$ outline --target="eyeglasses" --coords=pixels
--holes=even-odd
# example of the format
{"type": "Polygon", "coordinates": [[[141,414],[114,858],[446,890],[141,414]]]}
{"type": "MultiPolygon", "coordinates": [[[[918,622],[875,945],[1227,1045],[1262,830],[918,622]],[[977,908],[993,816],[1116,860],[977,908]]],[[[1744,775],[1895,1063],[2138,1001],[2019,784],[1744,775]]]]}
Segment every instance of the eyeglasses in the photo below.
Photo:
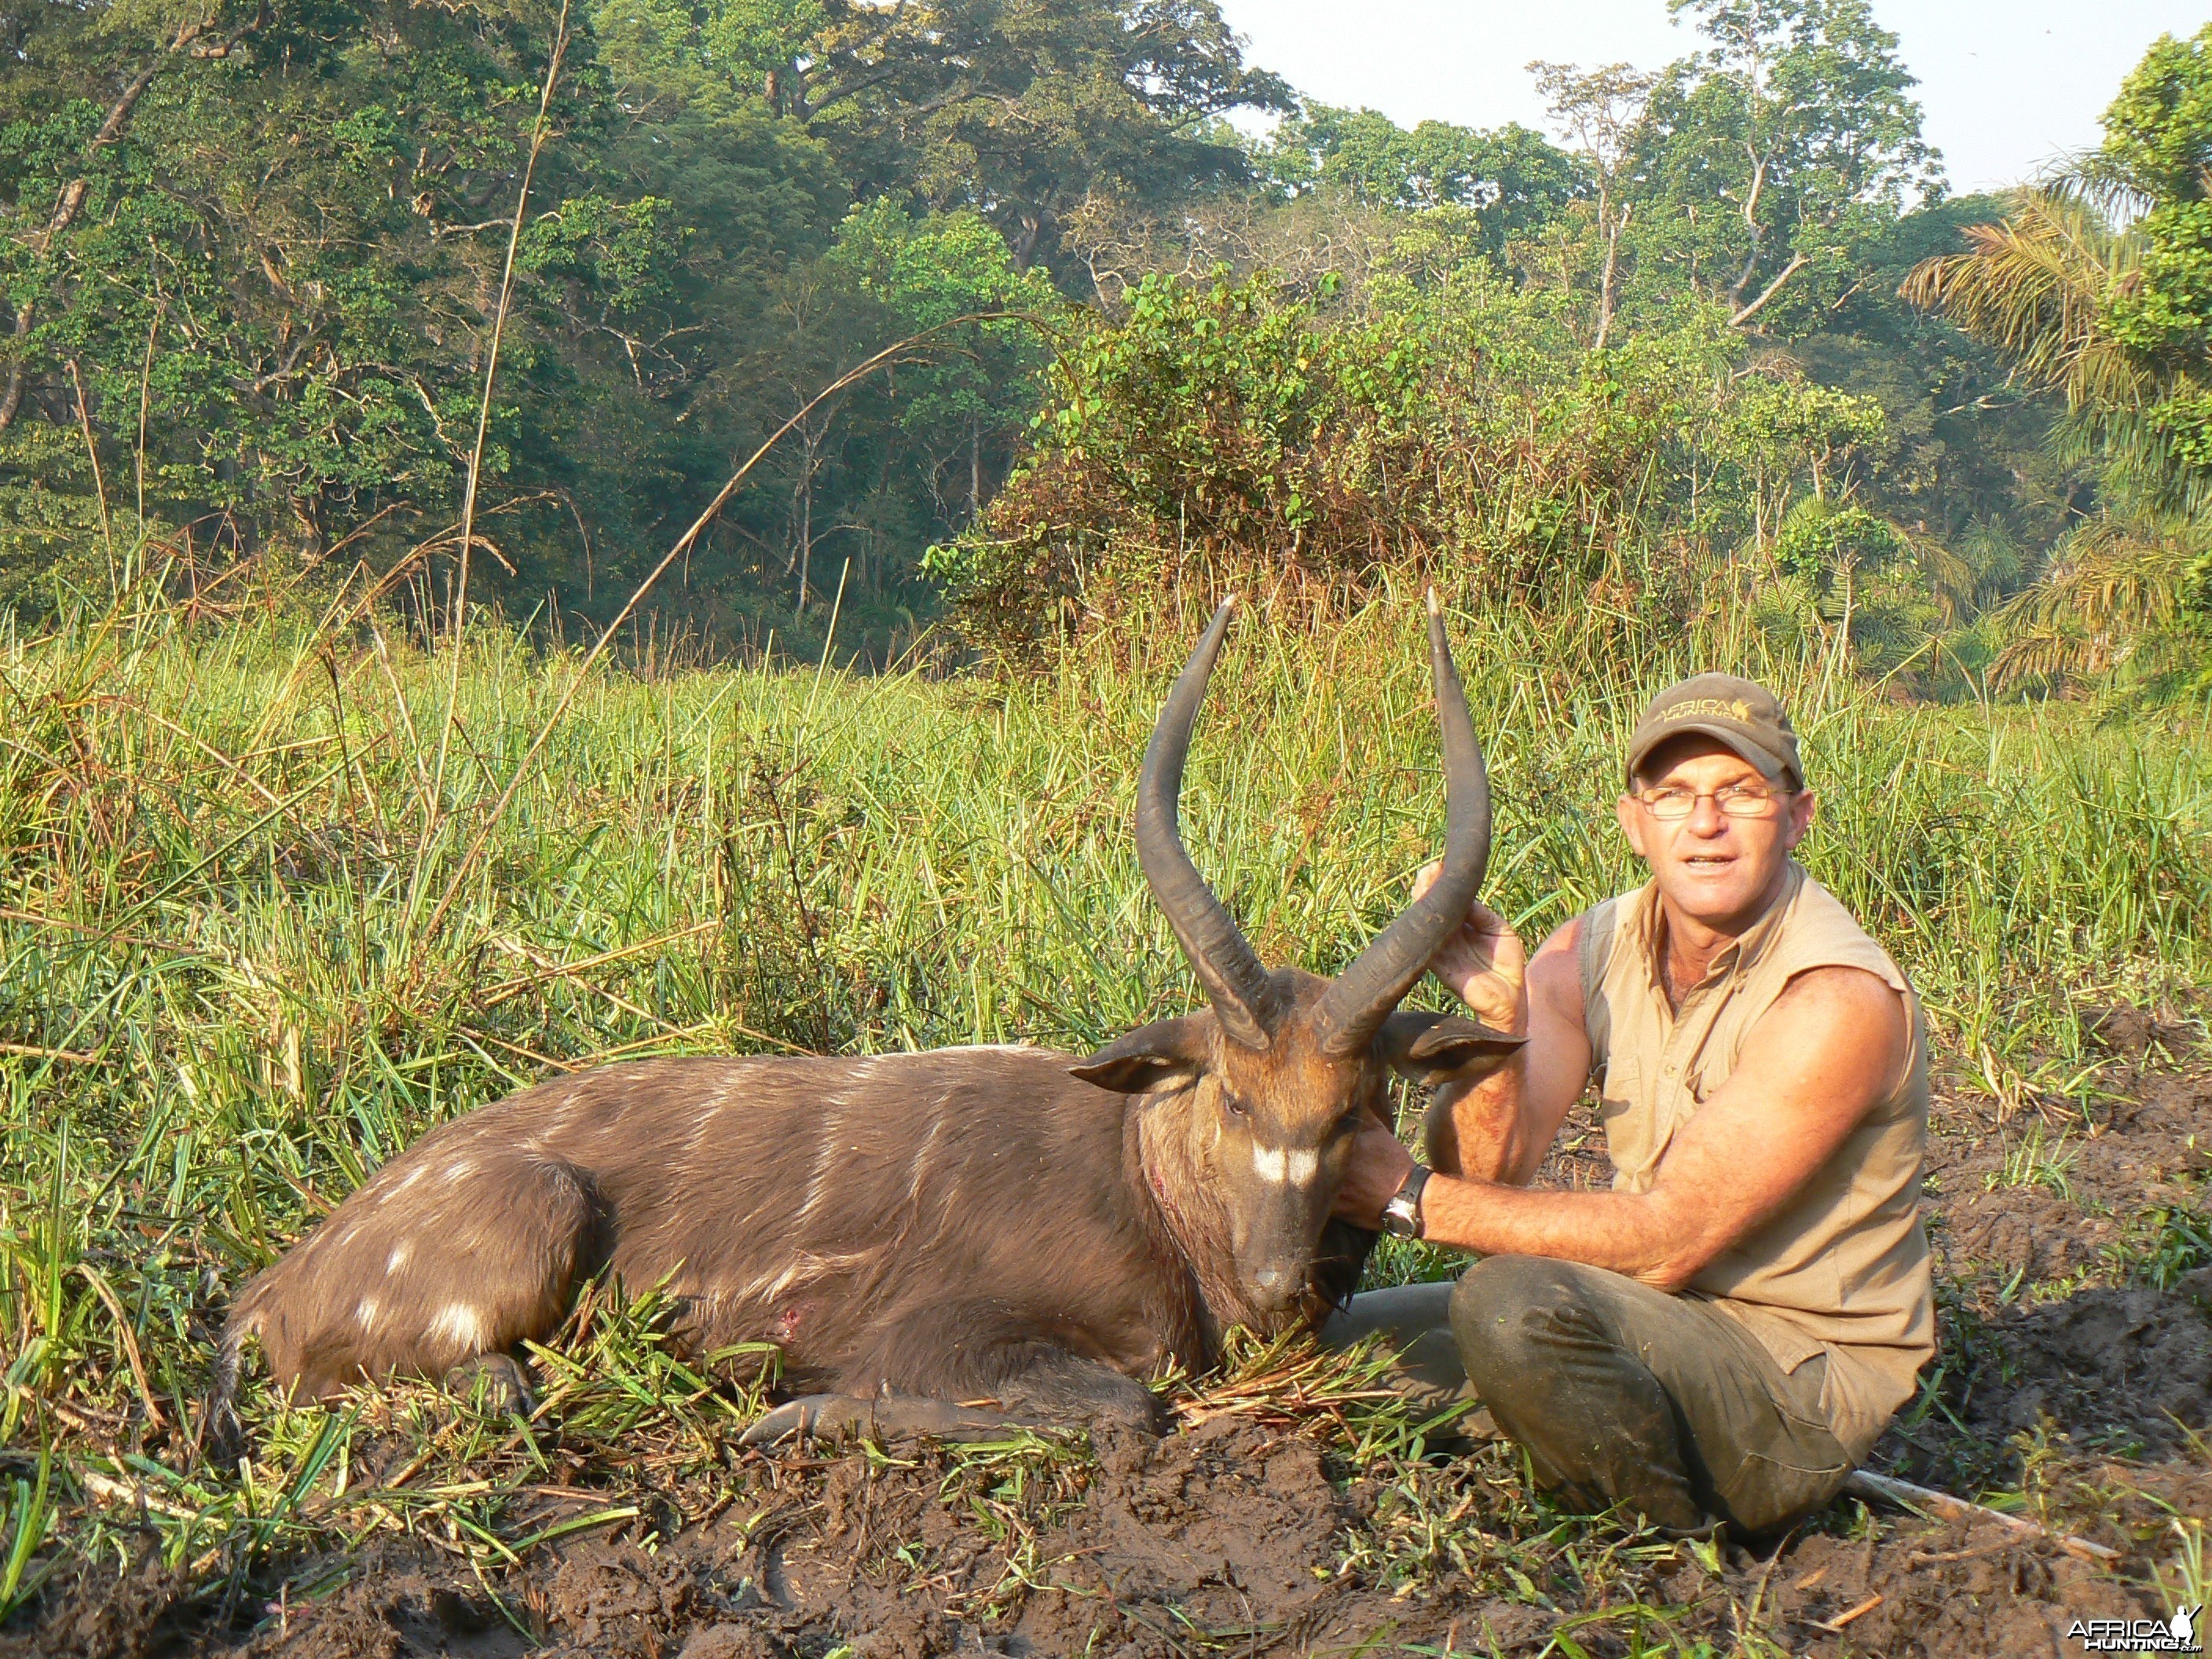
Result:
{"type": "Polygon", "coordinates": [[[1700,799],[1711,798],[1721,813],[1736,818],[1759,818],[1769,816],[1783,799],[1796,791],[1775,791],[1754,786],[1730,785],[1711,791],[1698,791],[1679,786],[1662,786],[1634,792],[1634,797],[1656,820],[1677,821],[1690,817],[1700,799]]]}

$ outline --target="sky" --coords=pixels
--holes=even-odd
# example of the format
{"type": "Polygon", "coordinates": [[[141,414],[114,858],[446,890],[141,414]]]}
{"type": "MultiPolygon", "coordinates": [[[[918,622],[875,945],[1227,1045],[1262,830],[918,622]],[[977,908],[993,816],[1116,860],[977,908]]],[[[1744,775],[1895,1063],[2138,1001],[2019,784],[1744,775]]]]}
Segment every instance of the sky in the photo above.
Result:
{"type": "MultiPolygon", "coordinates": [[[[1480,128],[1512,121],[1548,131],[1524,64],[1535,58],[1591,65],[1621,61],[1654,69],[1694,49],[1698,37],[1671,21],[1661,0],[1221,0],[1223,13],[1249,42],[1248,60],[1284,76],[1304,96],[1330,105],[1376,107],[1406,126],[1430,118],[1480,128]]],[[[2212,19],[2212,0],[1872,0],[1877,21],[1899,38],[1899,57],[1918,80],[1926,139],[1942,151],[1953,191],[1965,194],[2031,178],[2049,161],[2099,142],[2100,116],[2125,76],[2160,33],[2191,34],[2212,19]]]]}

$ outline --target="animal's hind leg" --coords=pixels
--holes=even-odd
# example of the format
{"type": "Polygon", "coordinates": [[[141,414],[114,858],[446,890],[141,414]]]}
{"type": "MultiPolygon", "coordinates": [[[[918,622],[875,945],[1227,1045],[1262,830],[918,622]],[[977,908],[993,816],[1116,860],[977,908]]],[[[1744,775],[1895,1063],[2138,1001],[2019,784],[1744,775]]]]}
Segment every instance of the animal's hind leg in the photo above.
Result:
{"type": "Polygon", "coordinates": [[[434,1246],[411,1257],[396,1277],[414,1351],[391,1366],[471,1381],[480,1373],[509,1405],[529,1398],[521,1368],[509,1357],[524,1340],[550,1337],[568,1311],[577,1282],[596,1267],[599,1208],[583,1177],[572,1167],[527,1152],[490,1158],[461,1183],[452,1206],[440,1206],[448,1226],[434,1246]]]}
{"type": "Polygon", "coordinates": [[[488,1356],[508,1354],[525,1340],[548,1337],[564,1316],[577,1280],[595,1269],[599,1250],[599,1206],[580,1171],[519,1149],[381,1174],[343,1205],[313,1237],[241,1297],[241,1326],[258,1332],[277,1382],[319,1396],[356,1380],[405,1373],[437,1377],[488,1356]]]}

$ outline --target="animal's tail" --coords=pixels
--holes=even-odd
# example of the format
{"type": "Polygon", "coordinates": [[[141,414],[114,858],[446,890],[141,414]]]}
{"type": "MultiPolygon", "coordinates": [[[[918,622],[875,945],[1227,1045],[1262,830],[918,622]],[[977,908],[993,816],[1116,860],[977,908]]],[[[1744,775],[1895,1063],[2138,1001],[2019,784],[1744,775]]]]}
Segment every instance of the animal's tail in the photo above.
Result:
{"type": "Polygon", "coordinates": [[[219,1468],[233,1469],[246,1449],[244,1432],[236,1411],[236,1397],[241,1377],[244,1342],[250,1333],[247,1322],[234,1317],[226,1326],[216,1352],[211,1383],[204,1417],[203,1439],[209,1460],[219,1468]]]}

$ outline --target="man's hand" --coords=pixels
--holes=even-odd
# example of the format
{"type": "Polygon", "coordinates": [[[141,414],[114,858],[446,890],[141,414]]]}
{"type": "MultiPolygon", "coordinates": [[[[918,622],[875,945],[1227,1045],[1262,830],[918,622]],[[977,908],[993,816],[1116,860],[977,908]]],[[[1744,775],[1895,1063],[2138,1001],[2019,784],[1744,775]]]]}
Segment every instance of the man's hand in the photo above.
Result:
{"type": "MultiPolygon", "coordinates": [[[[1784,1210],[1898,1083],[1911,1054],[1912,1027],[1904,1000],[1877,975],[1858,967],[1817,967],[1797,975],[1748,1033],[1734,1071],[1674,1132],[1647,1190],[1530,1190],[1438,1173],[1423,1189],[1425,1237],[1433,1243],[1494,1255],[1533,1255],[1574,1261],[1628,1275],[1663,1291],[1675,1291],[1784,1210]]],[[[1364,1135],[1354,1147],[1356,1165],[1367,1152],[1364,1135]]]]}
{"type": "MultiPolygon", "coordinates": [[[[1479,1019],[1496,1030],[1516,1036],[1527,1034],[1526,953],[1522,940],[1503,917],[1477,900],[1471,903],[1468,919],[1444,939],[1428,966],[1479,1019]]],[[[1412,893],[1417,901],[1432,887],[1443,867],[1440,860],[1425,866],[1416,876],[1412,893]]]]}
{"type": "Polygon", "coordinates": [[[1376,1122],[1364,1127],[1353,1143],[1346,1177],[1338,1194],[1334,1212],[1361,1227],[1378,1230],[1383,1208],[1401,1187],[1414,1161],[1394,1133],[1376,1122]]]}

